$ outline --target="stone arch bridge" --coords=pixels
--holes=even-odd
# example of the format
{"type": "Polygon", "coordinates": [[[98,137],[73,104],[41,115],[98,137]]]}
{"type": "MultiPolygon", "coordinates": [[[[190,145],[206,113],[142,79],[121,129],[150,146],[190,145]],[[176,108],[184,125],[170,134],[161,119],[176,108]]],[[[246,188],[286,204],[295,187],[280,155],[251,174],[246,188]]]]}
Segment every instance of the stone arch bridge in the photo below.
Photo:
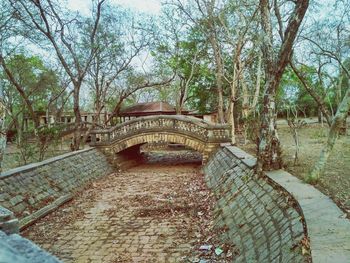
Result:
{"type": "Polygon", "coordinates": [[[131,149],[135,149],[139,151],[139,147],[145,143],[158,142],[178,143],[189,147],[201,153],[203,158],[203,163],[205,163],[212,152],[222,143],[230,142],[230,125],[214,124],[194,117],[179,115],[156,115],[133,119],[105,130],[93,130],[91,133],[91,146],[98,148],[103,152],[110,157],[114,156],[118,153],[131,149]]]}

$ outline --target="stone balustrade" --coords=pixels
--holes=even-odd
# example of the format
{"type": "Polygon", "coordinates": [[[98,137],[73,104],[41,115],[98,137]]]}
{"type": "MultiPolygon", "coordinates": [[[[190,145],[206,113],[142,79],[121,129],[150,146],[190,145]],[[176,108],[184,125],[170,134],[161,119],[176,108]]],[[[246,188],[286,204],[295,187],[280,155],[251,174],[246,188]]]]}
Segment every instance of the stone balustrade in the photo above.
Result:
{"type": "Polygon", "coordinates": [[[144,133],[169,132],[186,135],[200,140],[204,142],[213,142],[221,143],[230,141],[230,129],[228,125],[213,124],[194,117],[178,115],[173,116],[165,115],[159,115],[155,116],[150,116],[132,119],[132,120],[119,124],[109,129],[103,130],[95,130],[90,133],[92,140],[90,146],[107,145],[116,141],[124,139],[131,136],[144,133]]]}

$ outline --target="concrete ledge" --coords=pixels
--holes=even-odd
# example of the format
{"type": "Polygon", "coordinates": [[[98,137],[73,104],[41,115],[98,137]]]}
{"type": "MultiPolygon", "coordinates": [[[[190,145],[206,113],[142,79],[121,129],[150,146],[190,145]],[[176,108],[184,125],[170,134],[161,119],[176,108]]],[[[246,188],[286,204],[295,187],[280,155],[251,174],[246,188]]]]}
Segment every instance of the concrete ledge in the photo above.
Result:
{"type": "Polygon", "coordinates": [[[73,195],[72,194],[68,194],[57,199],[52,203],[47,206],[44,207],[30,215],[24,218],[19,221],[19,227],[20,231],[21,231],[33,224],[38,220],[43,217],[52,212],[58,208],[65,203],[73,199],[73,195]]]}
{"type": "Polygon", "coordinates": [[[24,238],[17,234],[8,235],[1,231],[0,232],[0,262],[3,263],[61,263],[58,259],[47,252],[43,250],[32,242],[24,238]]]}
{"type": "Polygon", "coordinates": [[[280,185],[296,199],[300,206],[303,212],[310,240],[312,258],[313,262],[322,263],[330,262],[339,263],[346,263],[350,262],[350,222],[346,217],[345,213],[328,197],[310,185],[305,183],[283,170],[279,170],[277,171],[267,172],[266,175],[276,183],[280,185]]]}
{"type": "MultiPolygon", "coordinates": [[[[11,211],[5,208],[0,206],[0,231],[2,231],[6,233],[6,234],[10,234],[19,233],[19,224],[18,220],[11,211]]],[[[0,261],[1,263],[1,259],[0,261]]]]}
{"type": "Polygon", "coordinates": [[[224,147],[230,151],[236,158],[241,160],[244,164],[250,168],[254,168],[256,164],[257,160],[256,158],[249,154],[239,148],[235,146],[229,145],[224,145],[224,147]]]}

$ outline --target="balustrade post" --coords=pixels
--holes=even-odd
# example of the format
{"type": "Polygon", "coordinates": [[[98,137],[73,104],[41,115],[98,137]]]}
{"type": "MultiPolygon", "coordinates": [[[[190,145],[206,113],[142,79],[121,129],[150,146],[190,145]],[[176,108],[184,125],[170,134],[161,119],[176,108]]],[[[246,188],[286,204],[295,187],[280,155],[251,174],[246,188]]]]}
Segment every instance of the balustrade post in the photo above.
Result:
{"type": "Polygon", "coordinates": [[[206,131],[206,139],[209,140],[214,137],[212,136],[214,135],[213,132],[213,130],[209,128],[207,128],[206,131]]]}
{"type": "Polygon", "coordinates": [[[89,136],[91,136],[91,143],[92,145],[96,145],[96,135],[97,134],[93,133],[89,136]]]}
{"type": "Polygon", "coordinates": [[[230,128],[226,128],[225,131],[226,140],[227,139],[231,139],[232,134],[231,133],[231,129],[230,128]]]}

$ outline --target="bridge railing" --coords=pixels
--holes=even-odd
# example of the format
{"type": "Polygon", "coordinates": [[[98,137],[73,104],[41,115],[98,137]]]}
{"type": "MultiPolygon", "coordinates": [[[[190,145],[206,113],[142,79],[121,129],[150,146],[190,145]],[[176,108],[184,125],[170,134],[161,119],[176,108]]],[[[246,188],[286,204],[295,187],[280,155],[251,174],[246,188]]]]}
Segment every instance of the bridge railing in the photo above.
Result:
{"type": "Polygon", "coordinates": [[[119,140],[138,134],[146,132],[159,132],[164,131],[183,134],[208,142],[226,142],[230,140],[230,129],[229,125],[213,124],[197,118],[188,116],[178,115],[159,115],[155,116],[151,116],[136,118],[126,122],[117,125],[109,129],[101,130],[95,130],[91,131],[91,146],[106,145],[119,140]]]}

